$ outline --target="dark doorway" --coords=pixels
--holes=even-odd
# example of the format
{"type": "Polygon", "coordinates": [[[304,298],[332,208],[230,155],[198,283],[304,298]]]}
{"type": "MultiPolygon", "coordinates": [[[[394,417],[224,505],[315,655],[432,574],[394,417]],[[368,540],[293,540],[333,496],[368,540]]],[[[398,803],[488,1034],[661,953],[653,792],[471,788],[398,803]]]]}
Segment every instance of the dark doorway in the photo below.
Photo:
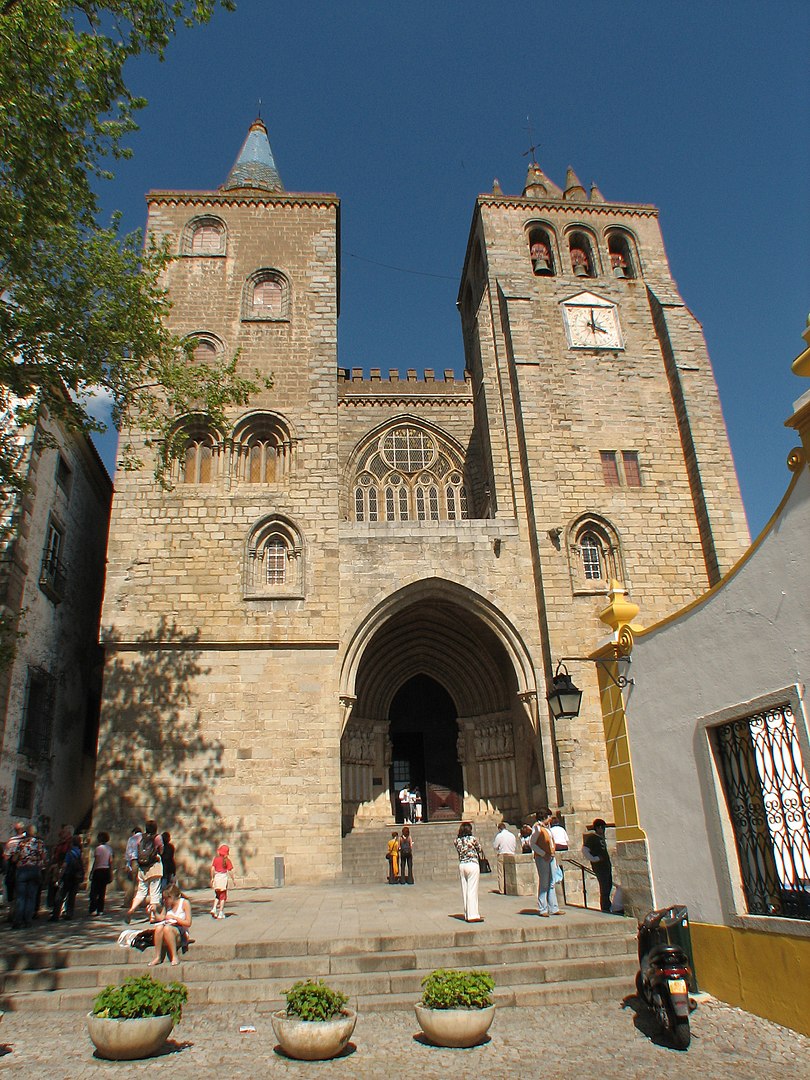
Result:
{"type": "Polygon", "coordinates": [[[407,681],[396,693],[390,709],[390,732],[392,743],[392,761],[390,779],[392,809],[398,822],[404,821],[403,809],[400,804],[399,793],[403,787],[417,788],[422,796],[422,820],[461,820],[463,804],[463,778],[457,750],[458,727],[455,706],[449,694],[438,682],[425,675],[418,675],[407,681]]]}

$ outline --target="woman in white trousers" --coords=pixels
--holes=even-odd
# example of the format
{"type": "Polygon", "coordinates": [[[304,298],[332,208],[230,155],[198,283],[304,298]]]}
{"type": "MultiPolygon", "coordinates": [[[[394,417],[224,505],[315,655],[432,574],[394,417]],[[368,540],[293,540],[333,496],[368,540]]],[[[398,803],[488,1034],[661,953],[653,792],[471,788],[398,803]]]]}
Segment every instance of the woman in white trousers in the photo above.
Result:
{"type": "Polygon", "coordinates": [[[479,859],[484,858],[483,849],[472,831],[472,823],[463,821],[459,829],[458,835],[454,842],[459,858],[459,867],[465,922],[483,922],[478,910],[478,895],[480,872],[479,859]]]}

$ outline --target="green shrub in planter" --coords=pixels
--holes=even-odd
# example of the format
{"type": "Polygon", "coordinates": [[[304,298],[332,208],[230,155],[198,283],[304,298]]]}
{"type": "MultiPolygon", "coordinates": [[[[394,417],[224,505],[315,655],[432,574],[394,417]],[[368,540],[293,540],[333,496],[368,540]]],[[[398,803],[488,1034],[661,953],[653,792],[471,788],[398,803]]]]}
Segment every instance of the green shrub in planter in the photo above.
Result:
{"type": "Polygon", "coordinates": [[[178,982],[164,984],[147,973],[141,976],[128,978],[119,986],[110,985],[100,992],[94,1001],[93,1016],[111,1019],[131,1019],[172,1015],[175,1024],[181,1019],[183,1005],[187,1002],[188,994],[186,986],[178,982]]]}
{"type": "Polygon", "coordinates": [[[326,1021],[340,1016],[348,1000],[347,996],[328,987],[323,981],[305,980],[296,983],[283,993],[287,1001],[286,1015],[308,1021],[326,1021]]]}
{"type": "Polygon", "coordinates": [[[494,989],[494,980],[488,972],[478,970],[468,971],[437,969],[423,979],[421,984],[423,988],[422,1005],[427,1008],[440,1010],[453,1009],[484,1009],[492,1006],[491,995],[494,989]]]}

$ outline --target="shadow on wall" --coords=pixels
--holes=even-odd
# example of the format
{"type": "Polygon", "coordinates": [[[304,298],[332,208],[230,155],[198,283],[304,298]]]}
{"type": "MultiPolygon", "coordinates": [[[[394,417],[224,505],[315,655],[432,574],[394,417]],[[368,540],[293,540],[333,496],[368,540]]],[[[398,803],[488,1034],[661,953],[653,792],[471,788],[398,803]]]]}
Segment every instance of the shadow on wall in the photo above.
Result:
{"type": "Polygon", "coordinates": [[[245,871],[250,852],[245,847],[241,820],[227,826],[214,801],[214,790],[224,774],[222,742],[206,738],[200,714],[192,705],[194,683],[207,672],[199,663],[198,633],[184,635],[161,620],[154,634],[141,636],[134,645],[118,651],[114,627],[104,635],[108,654],[104,674],[104,703],[99,734],[94,819],[94,829],[110,831],[122,867],[124,845],[133,825],[154,817],[161,832],[169,830],[175,845],[179,880],[184,887],[209,885],[209,866],[219,844],[228,842],[237,873],[245,871]]]}

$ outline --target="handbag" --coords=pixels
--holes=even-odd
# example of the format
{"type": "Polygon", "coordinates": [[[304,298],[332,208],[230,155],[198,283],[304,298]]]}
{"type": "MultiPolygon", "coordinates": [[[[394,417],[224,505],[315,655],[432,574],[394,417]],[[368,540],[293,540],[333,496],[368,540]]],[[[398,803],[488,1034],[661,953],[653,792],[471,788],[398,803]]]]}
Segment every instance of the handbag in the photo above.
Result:
{"type": "Polygon", "coordinates": [[[490,864],[487,858],[483,856],[480,856],[478,862],[479,860],[479,869],[482,874],[488,874],[492,872],[490,864]]]}

